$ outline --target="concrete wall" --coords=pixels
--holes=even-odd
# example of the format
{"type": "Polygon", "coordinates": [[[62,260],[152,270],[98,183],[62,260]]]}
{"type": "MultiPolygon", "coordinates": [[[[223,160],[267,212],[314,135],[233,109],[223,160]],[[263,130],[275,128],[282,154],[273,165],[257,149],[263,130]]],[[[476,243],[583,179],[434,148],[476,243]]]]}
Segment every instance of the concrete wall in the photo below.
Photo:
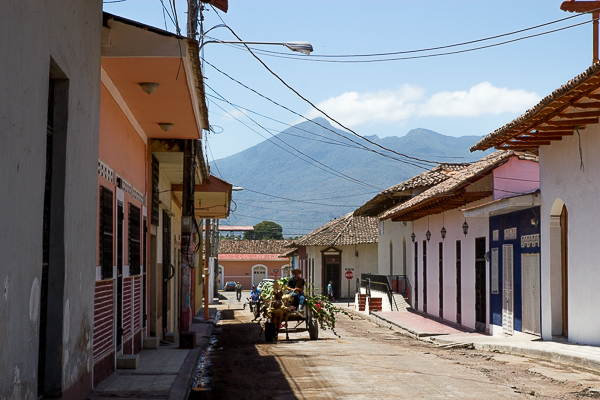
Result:
{"type": "Polygon", "coordinates": [[[91,387],[93,308],[97,197],[97,167],[100,100],[100,48],[102,5],[101,0],[41,0],[37,1],[5,0],[2,4],[2,20],[0,24],[0,52],[5,55],[0,66],[0,166],[1,203],[0,216],[0,280],[2,287],[0,301],[0,399],[37,399],[38,356],[45,168],[47,114],[49,77],[68,80],[57,85],[58,96],[64,100],[55,112],[60,114],[55,127],[66,140],[54,161],[62,159],[62,171],[58,167],[52,188],[64,187],[58,202],[54,202],[55,227],[62,222],[61,235],[52,238],[62,244],[57,250],[62,261],[53,264],[53,281],[65,289],[52,292],[48,345],[53,357],[48,359],[46,390],[79,399],[91,387]]]}
{"type": "Polygon", "coordinates": [[[390,275],[390,246],[392,250],[392,275],[410,275],[412,268],[412,248],[411,244],[412,222],[394,222],[388,219],[380,222],[380,231],[378,246],[378,274],[386,275],[390,275]],[[383,231],[382,233],[381,224],[383,224],[383,231]]]}
{"type": "MultiPolygon", "coordinates": [[[[354,277],[351,281],[350,296],[353,297],[356,289],[356,278],[360,278],[360,273],[369,273],[378,274],[378,255],[377,242],[370,244],[364,244],[348,246],[336,246],[335,248],[341,251],[341,264],[340,289],[334,289],[334,295],[336,299],[340,298],[344,298],[348,296],[348,284],[347,280],[344,276],[345,268],[354,268],[354,277]],[[358,251],[358,257],[355,256],[358,251]]],[[[328,249],[328,246],[306,246],[307,256],[309,260],[314,260],[314,285],[316,294],[325,294],[325,288],[327,285],[323,281],[322,275],[323,269],[322,251],[328,249]]]]}
{"type": "MultiPolygon", "coordinates": [[[[413,222],[414,230],[418,244],[418,309],[423,311],[423,242],[428,229],[431,233],[431,238],[427,246],[427,312],[435,316],[439,316],[439,243],[443,241],[443,318],[449,321],[457,322],[456,248],[456,241],[461,240],[461,258],[462,269],[461,278],[461,324],[474,330],[475,326],[475,238],[486,237],[486,249],[489,248],[488,229],[488,219],[481,217],[468,218],[467,222],[469,226],[468,234],[465,238],[462,228],[465,218],[460,210],[456,209],[443,214],[437,214],[417,220],[413,222]],[[446,238],[442,240],[440,232],[443,225],[447,231],[446,238]]],[[[412,254],[411,287],[415,288],[414,263],[414,254],[412,254]]],[[[469,207],[475,206],[491,200],[491,196],[478,202],[469,203],[469,207]]],[[[486,265],[486,276],[489,276],[489,265],[486,265]]],[[[486,283],[486,293],[489,293],[489,283],[486,283]]],[[[486,327],[489,322],[489,315],[486,315],[486,327]]],[[[414,307],[414,292],[411,299],[414,307]]],[[[414,250],[414,244],[411,240],[410,244],[414,250]]],[[[489,304],[488,298],[485,304],[489,304]]]]}
{"type": "Polygon", "coordinates": [[[596,308],[600,300],[600,271],[598,267],[598,256],[595,251],[600,243],[600,214],[595,212],[598,202],[598,188],[600,184],[600,158],[596,157],[600,149],[600,125],[588,125],[587,129],[581,131],[581,145],[578,139],[578,135],[566,136],[561,140],[540,148],[540,171],[542,200],[541,211],[541,241],[542,253],[541,257],[542,303],[542,337],[547,340],[551,339],[553,334],[560,335],[562,314],[561,309],[560,228],[558,221],[552,219],[551,214],[555,213],[559,214],[563,201],[568,211],[568,341],[583,344],[600,345],[600,320],[596,308]],[[579,146],[581,146],[584,169],[580,168],[579,146]]]}

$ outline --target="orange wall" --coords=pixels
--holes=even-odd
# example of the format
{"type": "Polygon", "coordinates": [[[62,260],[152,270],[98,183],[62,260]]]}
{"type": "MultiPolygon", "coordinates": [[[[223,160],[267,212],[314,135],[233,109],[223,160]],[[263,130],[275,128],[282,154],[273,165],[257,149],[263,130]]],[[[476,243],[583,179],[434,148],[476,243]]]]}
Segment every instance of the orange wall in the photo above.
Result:
{"type": "MultiPolygon", "coordinates": [[[[99,158],[115,171],[114,184],[98,175],[98,186],[104,186],[113,191],[115,212],[113,231],[116,236],[116,225],[117,221],[116,214],[116,175],[121,176],[148,197],[149,191],[146,186],[146,174],[147,146],[139,136],[106,88],[102,84],[101,91],[99,158]]],[[[142,204],[125,192],[124,197],[124,230],[123,234],[125,242],[123,264],[128,266],[128,250],[127,246],[128,226],[128,204],[130,203],[142,209],[147,204],[142,204]]],[[[96,265],[99,265],[99,207],[97,211],[96,248],[96,265]]],[[[113,264],[115,266],[117,251],[115,246],[113,253],[113,264]]]]}
{"type": "Polygon", "coordinates": [[[140,191],[145,192],[146,174],[146,145],[132,126],[104,85],[102,85],[101,96],[100,129],[99,157],[103,160],[120,175],[140,191]]]}
{"type": "Polygon", "coordinates": [[[256,265],[263,265],[267,267],[267,278],[274,278],[273,273],[273,269],[278,269],[278,278],[280,278],[282,267],[288,264],[287,259],[283,259],[279,261],[260,260],[254,261],[235,261],[219,260],[219,265],[224,267],[224,282],[231,281],[240,282],[245,290],[251,289],[252,281],[252,267],[256,265]]]}

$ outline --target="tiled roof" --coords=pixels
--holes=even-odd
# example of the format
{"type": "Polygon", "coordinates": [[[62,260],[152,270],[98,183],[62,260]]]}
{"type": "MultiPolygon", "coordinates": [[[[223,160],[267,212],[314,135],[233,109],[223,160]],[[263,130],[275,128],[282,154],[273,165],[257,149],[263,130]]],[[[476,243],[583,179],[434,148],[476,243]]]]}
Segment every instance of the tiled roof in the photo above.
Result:
{"type": "Polygon", "coordinates": [[[378,239],[378,219],[375,217],[356,217],[349,213],[320,227],[299,239],[295,240],[298,246],[336,246],[360,244],[377,243],[378,239]]]}
{"type": "MultiPolygon", "coordinates": [[[[516,156],[520,159],[538,162],[538,157],[534,155],[527,153],[511,151],[497,151],[470,165],[460,170],[448,173],[448,178],[415,197],[387,211],[380,216],[380,220],[398,217],[411,211],[414,211],[424,207],[432,201],[439,198],[450,200],[452,195],[461,194],[461,189],[463,189],[472,182],[488,174],[494,169],[507,162],[512,156],[516,156]]],[[[489,187],[477,188],[476,192],[491,192],[493,188],[489,187]]]]}
{"type": "Polygon", "coordinates": [[[423,190],[447,179],[449,176],[442,171],[454,171],[459,170],[470,164],[467,163],[445,163],[439,165],[428,171],[422,173],[399,184],[393,186],[381,192],[354,211],[354,216],[376,216],[382,212],[396,205],[401,199],[397,196],[403,192],[411,189],[422,188],[423,190]]]}
{"type": "Polygon", "coordinates": [[[280,254],[287,251],[289,249],[284,246],[292,241],[289,240],[219,240],[219,254],[280,254]]]}
{"type": "Polygon", "coordinates": [[[485,150],[512,138],[522,133],[519,129],[521,124],[526,131],[527,127],[527,122],[533,118],[550,116],[558,108],[564,104],[550,104],[565,96],[565,101],[573,99],[583,91],[589,91],[591,88],[580,88],[580,86],[589,86],[593,89],[598,88],[599,84],[593,81],[600,75],[600,62],[597,62],[585,71],[554,91],[549,95],[544,98],[536,105],[514,120],[484,137],[480,141],[470,148],[471,151],[481,150],[485,150]]]}

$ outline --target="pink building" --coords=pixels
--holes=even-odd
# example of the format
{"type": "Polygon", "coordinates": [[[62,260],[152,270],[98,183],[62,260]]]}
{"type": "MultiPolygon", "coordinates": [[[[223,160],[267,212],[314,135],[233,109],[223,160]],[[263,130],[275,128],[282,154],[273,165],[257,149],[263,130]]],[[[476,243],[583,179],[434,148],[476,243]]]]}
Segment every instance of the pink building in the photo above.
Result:
{"type": "Polygon", "coordinates": [[[230,281],[240,282],[245,290],[250,290],[252,285],[256,285],[265,278],[271,278],[273,279],[289,275],[289,266],[287,258],[280,258],[279,255],[288,251],[287,244],[292,242],[288,240],[221,240],[219,244],[219,271],[218,286],[221,290],[225,282],[230,281]]]}

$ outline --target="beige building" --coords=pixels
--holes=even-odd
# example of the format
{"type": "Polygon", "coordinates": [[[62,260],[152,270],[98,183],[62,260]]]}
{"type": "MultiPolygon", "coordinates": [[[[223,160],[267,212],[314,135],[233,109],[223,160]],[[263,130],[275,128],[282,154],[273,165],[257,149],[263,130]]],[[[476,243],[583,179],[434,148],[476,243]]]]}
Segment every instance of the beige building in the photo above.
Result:
{"type": "Polygon", "coordinates": [[[349,213],[324,225],[295,241],[294,245],[298,248],[298,266],[302,271],[312,293],[319,294],[326,294],[326,289],[330,280],[333,284],[333,292],[335,299],[353,297],[357,289],[356,283],[361,274],[378,274],[378,219],[373,217],[356,217],[349,213]],[[348,280],[346,276],[347,271],[352,273],[352,278],[348,280]],[[350,292],[348,292],[348,281],[350,281],[350,292]]]}

